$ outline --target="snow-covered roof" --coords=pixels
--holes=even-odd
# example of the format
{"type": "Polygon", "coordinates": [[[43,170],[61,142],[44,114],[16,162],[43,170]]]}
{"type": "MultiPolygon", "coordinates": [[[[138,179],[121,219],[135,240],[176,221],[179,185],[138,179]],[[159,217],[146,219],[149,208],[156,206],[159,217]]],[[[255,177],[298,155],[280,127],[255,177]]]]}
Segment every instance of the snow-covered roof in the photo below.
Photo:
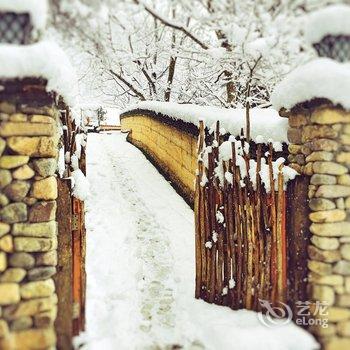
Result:
{"type": "Polygon", "coordinates": [[[322,40],[325,36],[330,35],[350,35],[350,5],[344,5],[341,4],[337,5],[332,5],[314,12],[310,14],[307,23],[305,30],[305,34],[306,38],[311,44],[316,43],[322,40]]]}
{"type": "Polygon", "coordinates": [[[335,104],[339,104],[346,109],[350,109],[350,63],[340,63],[327,58],[319,58],[297,68],[287,76],[276,86],[271,98],[273,105],[276,110],[283,108],[289,110],[299,103],[310,101],[316,98],[324,98],[329,100],[335,104]]]}
{"type": "Polygon", "coordinates": [[[0,12],[12,12],[21,14],[22,13],[27,13],[30,15],[32,24],[34,28],[40,30],[45,28],[47,19],[48,11],[48,4],[47,0],[0,0],[0,12]]]}
{"type": "Polygon", "coordinates": [[[71,106],[75,104],[78,93],[77,82],[77,78],[74,70],[68,58],[61,48],[56,44],[50,41],[44,41],[30,45],[25,45],[21,46],[6,44],[0,44],[0,79],[8,79],[32,77],[40,77],[48,80],[47,91],[55,91],[64,98],[65,102],[71,106]]]}
{"type": "MultiPolygon", "coordinates": [[[[245,127],[245,109],[227,109],[215,107],[201,106],[186,104],[179,104],[166,102],[150,101],[145,101],[127,109],[123,113],[129,112],[136,109],[152,111],[158,113],[193,124],[197,126],[200,120],[204,120],[207,127],[211,127],[219,119],[221,127],[233,135],[240,135],[241,129],[245,127]]],[[[263,136],[265,140],[270,139],[280,142],[288,142],[287,135],[288,122],[286,118],[281,118],[276,110],[271,108],[262,109],[260,108],[254,108],[250,110],[251,119],[251,137],[254,139],[259,136],[263,136]]]]}

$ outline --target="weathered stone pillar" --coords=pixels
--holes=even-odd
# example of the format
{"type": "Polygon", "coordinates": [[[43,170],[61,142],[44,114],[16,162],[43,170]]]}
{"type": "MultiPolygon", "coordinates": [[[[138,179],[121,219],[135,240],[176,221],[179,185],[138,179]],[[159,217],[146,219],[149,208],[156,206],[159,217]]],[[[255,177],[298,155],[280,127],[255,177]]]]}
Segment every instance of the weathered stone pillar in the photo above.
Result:
{"type": "Polygon", "coordinates": [[[53,277],[56,272],[57,256],[57,235],[56,210],[57,188],[56,176],[59,134],[57,126],[58,120],[58,111],[54,108],[53,98],[46,94],[45,86],[32,82],[28,82],[28,90],[23,89],[22,82],[13,82],[8,84],[3,82],[4,89],[0,94],[0,296],[0,349],[43,349],[55,347],[56,339],[53,323],[56,317],[56,309],[57,299],[53,277]],[[35,100],[31,94],[31,88],[35,94],[35,100]],[[41,96],[43,100],[37,100],[41,96]]]}
{"type": "Polygon", "coordinates": [[[290,144],[289,148],[291,165],[302,173],[311,176],[308,194],[309,200],[311,226],[310,230],[312,234],[311,241],[308,247],[309,260],[308,265],[309,273],[308,277],[310,301],[316,303],[328,304],[326,311],[318,310],[319,318],[328,320],[328,327],[316,326],[309,327],[327,350],[335,350],[350,349],[350,199],[350,113],[330,105],[319,105],[311,107],[295,109],[290,113],[289,120],[290,129],[288,133],[290,144]]]}

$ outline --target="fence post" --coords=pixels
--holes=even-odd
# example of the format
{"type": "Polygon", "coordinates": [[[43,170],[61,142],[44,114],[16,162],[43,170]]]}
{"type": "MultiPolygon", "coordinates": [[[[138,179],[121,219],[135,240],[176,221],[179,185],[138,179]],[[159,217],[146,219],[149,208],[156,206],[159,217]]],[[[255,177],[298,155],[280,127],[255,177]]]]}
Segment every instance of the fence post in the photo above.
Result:
{"type": "Polygon", "coordinates": [[[350,158],[350,114],[340,108],[327,103],[310,105],[307,109],[296,110],[290,114],[288,136],[291,143],[289,147],[291,154],[289,158],[293,166],[304,174],[312,176],[308,189],[309,205],[311,212],[309,216],[311,237],[308,247],[308,291],[309,299],[313,304],[313,311],[317,313],[320,320],[324,319],[328,320],[328,326],[314,325],[310,326],[311,331],[317,335],[325,349],[329,350],[350,349],[350,219],[347,213],[350,208],[350,176],[349,172],[350,158]],[[322,316],[321,304],[328,304],[326,312],[322,316]]]}

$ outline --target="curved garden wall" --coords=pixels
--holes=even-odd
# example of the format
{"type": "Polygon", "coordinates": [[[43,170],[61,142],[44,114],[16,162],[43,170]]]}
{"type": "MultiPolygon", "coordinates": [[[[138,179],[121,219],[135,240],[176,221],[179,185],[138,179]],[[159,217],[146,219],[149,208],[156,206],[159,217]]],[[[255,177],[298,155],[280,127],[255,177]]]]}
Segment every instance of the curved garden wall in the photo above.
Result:
{"type": "Polygon", "coordinates": [[[121,124],[123,133],[129,131],[128,140],[144,152],[146,156],[150,159],[173,185],[189,204],[193,205],[195,172],[197,167],[197,142],[198,128],[192,124],[184,122],[180,120],[174,120],[169,117],[154,112],[139,110],[134,110],[121,115],[121,124]]]}

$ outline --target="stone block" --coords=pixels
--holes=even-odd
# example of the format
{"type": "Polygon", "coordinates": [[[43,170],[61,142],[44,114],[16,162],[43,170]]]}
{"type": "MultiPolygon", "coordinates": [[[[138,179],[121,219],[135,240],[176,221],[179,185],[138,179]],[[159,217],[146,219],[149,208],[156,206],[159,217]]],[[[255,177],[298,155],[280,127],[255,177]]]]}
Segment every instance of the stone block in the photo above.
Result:
{"type": "Polygon", "coordinates": [[[350,196],[350,186],[338,185],[321,185],[316,192],[316,197],[331,198],[337,198],[350,196]]]}
{"type": "Polygon", "coordinates": [[[11,122],[27,122],[27,115],[26,115],[22,113],[17,113],[10,115],[10,116],[8,120],[11,122]]]}
{"type": "Polygon", "coordinates": [[[333,268],[333,272],[336,274],[338,274],[346,276],[350,276],[350,261],[342,260],[335,264],[333,268]]]}
{"type": "Polygon", "coordinates": [[[23,280],[26,275],[26,270],[22,268],[7,268],[0,276],[0,282],[11,283],[19,283],[23,280]]]}
{"type": "MultiPolygon", "coordinates": [[[[332,128],[326,125],[307,125],[309,126],[305,126],[302,130],[302,143],[304,143],[312,140],[316,138],[316,139],[325,138],[329,139],[333,139],[337,138],[338,134],[338,132],[332,128]]],[[[298,143],[300,142],[295,142],[298,143]]]]}
{"type": "Polygon", "coordinates": [[[25,155],[2,155],[4,156],[0,157],[0,168],[5,169],[14,169],[19,167],[28,163],[29,159],[29,157],[25,155]]]}
{"type": "MultiPolygon", "coordinates": [[[[34,157],[56,157],[58,153],[58,139],[54,137],[9,137],[8,140],[8,147],[15,152],[22,155],[34,157]]],[[[0,167],[1,165],[1,157],[0,159],[0,167]]]]}
{"type": "Polygon", "coordinates": [[[34,316],[34,321],[35,327],[40,328],[46,328],[53,325],[55,320],[57,316],[57,308],[54,308],[49,311],[46,311],[41,313],[34,316]]]}
{"type": "Polygon", "coordinates": [[[308,162],[323,161],[332,161],[334,157],[333,153],[324,151],[317,151],[313,152],[306,157],[306,161],[308,162]]]}
{"type": "Polygon", "coordinates": [[[6,141],[4,139],[0,138],[0,156],[2,155],[6,147],[6,141]]]}
{"type": "Polygon", "coordinates": [[[57,305],[57,295],[54,294],[53,296],[45,298],[39,298],[26,301],[22,301],[15,305],[4,307],[3,312],[3,317],[7,320],[11,321],[25,316],[33,316],[42,312],[50,310],[57,305]]]}
{"type": "Polygon", "coordinates": [[[310,227],[310,232],[317,235],[322,236],[331,237],[350,236],[350,222],[335,222],[333,223],[321,223],[323,224],[313,223],[310,227]]]}
{"type": "Polygon", "coordinates": [[[339,251],[337,250],[322,250],[312,245],[308,245],[308,251],[309,257],[313,260],[315,260],[330,263],[336,262],[340,260],[341,260],[341,255],[339,251]]]}
{"type": "Polygon", "coordinates": [[[321,184],[333,185],[337,183],[337,179],[335,176],[323,174],[313,174],[311,178],[310,183],[314,185],[323,185],[321,184]]]}
{"type": "Polygon", "coordinates": [[[15,202],[19,202],[23,200],[28,193],[30,188],[30,184],[29,183],[25,181],[15,180],[10,184],[6,186],[3,190],[3,192],[11,201],[15,202]]]}
{"type": "Polygon", "coordinates": [[[29,223],[18,223],[13,225],[12,230],[12,235],[17,236],[36,237],[40,237],[49,238],[55,236],[57,233],[57,225],[56,221],[49,221],[51,222],[29,223]]]}
{"type": "Polygon", "coordinates": [[[22,299],[30,299],[48,297],[52,295],[54,293],[55,289],[54,281],[51,279],[46,279],[48,280],[31,282],[23,284],[20,287],[20,294],[22,299]]]}
{"type": "Polygon", "coordinates": [[[340,244],[338,239],[336,238],[323,237],[315,235],[312,235],[311,240],[312,243],[318,248],[325,250],[334,250],[338,249],[340,244]]]}
{"type": "Polygon", "coordinates": [[[43,328],[41,329],[34,329],[24,330],[13,333],[14,341],[16,350],[37,349],[48,349],[55,346],[56,342],[56,336],[55,332],[53,328],[43,328]]]}
{"type": "Polygon", "coordinates": [[[289,144],[288,146],[288,150],[290,154],[297,154],[301,153],[301,150],[302,146],[300,145],[293,144],[289,144]]]}
{"type": "Polygon", "coordinates": [[[20,252],[43,252],[55,249],[57,249],[57,238],[44,238],[24,237],[17,237],[14,239],[14,243],[15,251],[20,252]]]}
{"type": "Polygon", "coordinates": [[[27,206],[23,203],[12,203],[0,209],[0,220],[8,224],[18,223],[19,222],[23,222],[27,220],[27,206]]]}
{"type": "Polygon", "coordinates": [[[53,200],[57,199],[58,195],[57,185],[57,181],[55,177],[52,176],[45,179],[37,181],[34,182],[32,186],[32,196],[38,199],[45,200],[53,200]]]}
{"type": "Polygon", "coordinates": [[[341,256],[346,260],[349,260],[350,262],[350,244],[343,244],[340,249],[341,256]]]}
{"type": "Polygon", "coordinates": [[[311,260],[308,261],[308,266],[309,270],[317,274],[322,276],[331,275],[332,273],[332,265],[327,263],[311,260]]]}
{"type": "Polygon", "coordinates": [[[319,211],[315,212],[309,214],[309,217],[312,222],[319,223],[326,223],[337,222],[342,221],[346,219],[346,212],[343,210],[338,209],[334,209],[334,210],[323,211],[319,211]]]}
{"type": "MultiPolygon", "coordinates": [[[[5,338],[7,338],[9,335],[9,328],[7,322],[4,320],[0,319],[0,339],[5,338]]],[[[1,342],[0,344],[0,349],[1,347],[1,342]]]]}
{"type": "Polygon", "coordinates": [[[28,165],[24,165],[19,168],[16,169],[12,174],[13,178],[19,180],[28,180],[34,177],[35,174],[32,168],[31,169],[28,165]]]}
{"type": "Polygon", "coordinates": [[[10,225],[6,223],[0,222],[0,237],[4,236],[5,235],[10,232],[11,227],[10,225]]]}
{"type": "Polygon", "coordinates": [[[350,123],[350,115],[343,110],[339,109],[334,109],[326,108],[324,109],[317,109],[312,113],[311,118],[311,122],[318,124],[327,124],[346,123],[350,123]]]}
{"type": "Polygon", "coordinates": [[[37,115],[32,115],[30,118],[30,122],[33,123],[38,123],[53,124],[55,123],[55,119],[54,119],[50,116],[35,114],[37,115]]]}
{"type": "Polygon", "coordinates": [[[344,164],[349,165],[350,163],[350,152],[339,152],[341,153],[337,154],[336,158],[337,162],[342,163],[346,163],[344,164]]]}
{"type": "Polygon", "coordinates": [[[337,333],[341,336],[346,337],[350,337],[350,321],[342,321],[337,324],[337,333]]]}
{"type": "Polygon", "coordinates": [[[336,337],[332,337],[326,342],[324,346],[324,350],[348,350],[350,347],[350,338],[344,338],[336,337]]]}
{"type": "Polygon", "coordinates": [[[0,306],[14,304],[19,302],[20,300],[20,294],[19,285],[16,283],[0,283],[0,306]]]}
{"type": "Polygon", "coordinates": [[[3,207],[9,204],[9,201],[7,197],[2,193],[0,193],[0,207],[3,207]]]}
{"type": "Polygon", "coordinates": [[[340,164],[333,162],[325,162],[317,161],[313,163],[313,169],[314,173],[322,174],[339,175],[346,174],[349,170],[344,166],[340,164]]]}
{"type": "Polygon", "coordinates": [[[58,261],[57,252],[56,250],[54,250],[44,253],[38,253],[36,256],[36,266],[42,266],[40,265],[47,266],[56,266],[58,261]]]}
{"type": "Polygon", "coordinates": [[[0,239],[0,250],[1,250],[7,253],[12,253],[13,251],[13,239],[11,235],[7,235],[1,238],[0,239]]]}
{"type": "Polygon", "coordinates": [[[40,159],[37,159],[32,161],[33,167],[34,169],[39,176],[46,177],[53,176],[55,173],[57,169],[57,160],[54,158],[44,158],[40,159]]]}
{"type": "Polygon", "coordinates": [[[43,123],[35,123],[35,124],[28,122],[7,122],[1,124],[0,129],[0,136],[4,137],[19,136],[53,136],[56,131],[55,125],[43,123]]]}
{"type": "Polygon", "coordinates": [[[350,186],[350,175],[348,174],[344,174],[342,175],[341,175],[337,177],[337,181],[339,185],[343,185],[350,186]]]}
{"type": "Polygon", "coordinates": [[[287,135],[289,142],[295,144],[301,144],[302,142],[302,133],[301,129],[295,128],[288,128],[287,135]]]}
{"type": "Polygon", "coordinates": [[[350,307],[350,294],[338,294],[336,300],[336,305],[342,307],[350,307]]]}
{"type": "Polygon", "coordinates": [[[29,281],[36,281],[45,280],[49,278],[50,278],[56,274],[56,268],[52,266],[48,266],[44,267],[37,267],[32,269],[28,271],[28,275],[27,276],[29,281]]]}
{"type": "Polygon", "coordinates": [[[344,198],[337,198],[336,201],[336,205],[338,209],[344,210],[345,208],[345,203],[344,198]]]}
{"type": "Polygon", "coordinates": [[[11,172],[9,170],[1,169],[0,170],[0,189],[2,189],[9,185],[11,183],[12,179],[11,172]]]}
{"type": "Polygon", "coordinates": [[[29,269],[35,266],[35,259],[31,254],[25,253],[13,253],[15,254],[11,254],[9,258],[9,265],[13,267],[21,268],[25,269],[29,269]]]}
{"type": "Polygon", "coordinates": [[[317,274],[313,273],[309,273],[308,279],[309,283],[321,285],[338,286],[342,286],[344,282],[344,277],[340,275],[331,275],[321,276],[317,274]]]}
{"type": "Polygon", "coordinates": [[[11,331],[19,331],[27,329],[32,328],[33,324],[33,320],[31,317],[27,316],[25,316],[12,321],[10,325],[11,331]]]}
{"type": "Polygon", "coordinates": [[[300,114],[296,114],[298,115],[290,115],[288,119],[289,125],[290,127],[295,128],[293,127],[299,128],[299,127],[307,125],[309,123],[309,119],[307,116],[300,114]]]}
{"type": "Polygon", "coordinates": [[[345,205],[346,209],[350,209],[350,197],[349,197],[345,199],[345,205]]]}
{"type": "Polygon", "coordinates": [[[308,145],[312,151],[322,151],[333,152],[338,150],[339,148],[339,144],[337,141],[324,138],[319,138],[321,139],[315,139],[309,142],[308,145]]]}
{"type": "Polygon", "coordinates": [[[333,305],[334,305],[335,299],[335,294],[333,288],[329,286],[325,285],[313,285],[312,288],[312,298],[315,300],[321,301],[323,303],[327,303],[328,306],[333,305]]]}
{"type": "Polygon", "coordinates": [[[327,316],[324,316],[324,318],[328,319],[329,322],[337,322],[346,320],[350,319],[350,309],[339,307],[332,306],[327,308],[328,314],[327,316]]]}
{"type": "Polygon", "coordinates": [[[7,266],[7,258],[5,253],[4,252],[0,252],[0,272],[2,272],[6,270],[7,266]]]}
{"type": "Polygon", "coordinates": [[[57,206],[55,201],[42,201],[33,205],[29,210],[29,221],[32,222],[43,222],[55,220],[56,214],[57,206]]]}
{"type": "Polygon", "coordinates": [[[309,206],[311,210],[316,211],[320,211],[331,210],[336,208],[336,206],[334,202],[328,199],[320,198],[314,198],[309,201],[309,206]]]}
{"type": "Polygon", "coordinates": [[[16,113],[16,106],[14,104],[4,101],[2,102],[0,102],[0,112],[8,114],[12,114],[16,113]]]}
{"type": "Polygon", "coordinates": [[[342,144],[346,145],[350,145],[350,135],[348,134],[344,134],[340,136],[340,140],[342,144]]]}

